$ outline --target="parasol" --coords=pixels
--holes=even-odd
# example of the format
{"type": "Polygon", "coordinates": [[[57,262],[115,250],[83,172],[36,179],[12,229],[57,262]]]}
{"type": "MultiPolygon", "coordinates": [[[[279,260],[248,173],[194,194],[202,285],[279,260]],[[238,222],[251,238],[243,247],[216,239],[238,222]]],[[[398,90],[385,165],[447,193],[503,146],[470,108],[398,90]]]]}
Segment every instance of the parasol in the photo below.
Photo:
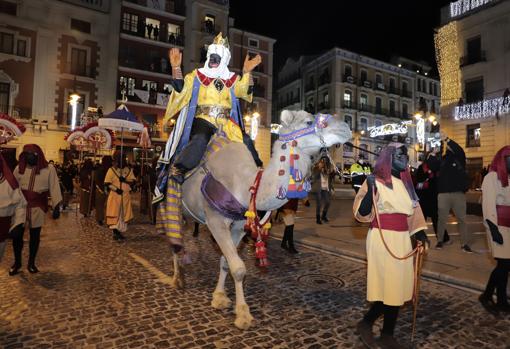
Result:
{"type": "Polygon", "coordinates": [[[124,104],[121,104],[116,110],[109,114],[105,117],[98,119],[98,126],[121,132],[121,167],[122,169],[123,147],[123,134],[124,130],[141,132],[143,129],[143,124],[139,122],[134,114],[130,112],[124,104]]]}
{"type": "Polygon", "coordinates": [[[6,114],[0,113],[0,144],[4,144],[17,137],[20,137],[26,130],[23,124],[19,123],[13,118],[6,114]]]}

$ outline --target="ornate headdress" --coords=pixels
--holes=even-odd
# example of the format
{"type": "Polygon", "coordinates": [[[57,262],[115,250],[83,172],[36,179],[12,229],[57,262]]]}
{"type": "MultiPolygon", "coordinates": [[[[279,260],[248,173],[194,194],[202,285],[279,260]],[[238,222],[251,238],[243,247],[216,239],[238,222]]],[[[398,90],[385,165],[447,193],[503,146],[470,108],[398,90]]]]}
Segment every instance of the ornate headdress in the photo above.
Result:
{"type": "Polygon", "coordinates": [[[222,37],[222,32],[220,32],[214,39],[212,44],[221,45],[229,49],[229,45],[228,38],[226,37],[222,37]]]}

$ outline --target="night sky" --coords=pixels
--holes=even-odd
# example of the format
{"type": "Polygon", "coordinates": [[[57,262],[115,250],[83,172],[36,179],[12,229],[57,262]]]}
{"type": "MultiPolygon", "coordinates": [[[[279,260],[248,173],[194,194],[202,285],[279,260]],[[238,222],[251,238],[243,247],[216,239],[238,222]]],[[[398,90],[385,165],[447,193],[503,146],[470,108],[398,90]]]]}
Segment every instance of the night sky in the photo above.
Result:
{"type": "Polygon", "coordinates": [[[230,15],[236,19],[235,27],[251,31],[278,39],[275,48],[275,68],[280,67],[289,56],[298,56],[302,54],[314,54],[322,52],[335,46],[356,52],[388,62],[392,55],[400,55],[416,60],[425,60],[435,67],[433,36],[434,30],[439,24],[441,7],[450,3],[450,0],[412,0],[362,1],[326,0],[304,1],[270,0],[258,0],[251,2],[244,0],[230,0],[230,15]]]}

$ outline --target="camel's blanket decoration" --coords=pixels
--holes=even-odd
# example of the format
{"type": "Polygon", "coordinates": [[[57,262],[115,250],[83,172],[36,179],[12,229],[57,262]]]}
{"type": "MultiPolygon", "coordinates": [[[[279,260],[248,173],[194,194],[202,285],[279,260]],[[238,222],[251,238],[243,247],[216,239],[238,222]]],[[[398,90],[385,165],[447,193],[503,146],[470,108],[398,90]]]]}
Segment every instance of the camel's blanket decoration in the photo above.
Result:
{"type": "Polygon", "coordinates": [[[4,144],[17,137],[20,137],[26,130],[24,125],[18,122],[13,118],[6,114],[0,114],[0,144],[4,144]]]}
{"type": "Polygon", "coordinates": [[[82,127],[70,132],[65,136],[65,140],[69,143],[73,145],[80,150],[91,149],[89,150],[111,149],[114,140],[114,136],[112,132],[104,128],[98,126],[98,121],[92,122],[82,127]]]}

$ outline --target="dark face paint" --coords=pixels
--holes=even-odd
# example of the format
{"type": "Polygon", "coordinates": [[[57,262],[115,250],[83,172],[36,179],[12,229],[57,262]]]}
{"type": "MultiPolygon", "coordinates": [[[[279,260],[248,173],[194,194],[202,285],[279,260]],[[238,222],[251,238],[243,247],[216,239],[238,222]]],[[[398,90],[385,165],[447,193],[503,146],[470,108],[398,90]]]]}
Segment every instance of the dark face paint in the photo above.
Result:
{"type": "Polygon", "coordinates": [[[505,159],[506,164],[507,172],[510,173],[510,156],[507,156],[505,159]]]}
{"type": "Polygon", "coordinates": [[[209,65],[208,63],[209,68],[215,68],[219,66],[221,61],[221,56],[220,56],[217,54],[211,54],[209,58],[209,65]]]}
{"type": "Polygon", "coordinates": [[[392,170],[399,172],[401,172],[407,169],[408,163],[409,157],[408,159],[407,148],[403,146],[396,150],[392,157],[392,170]]]}
{"type": "Polygon", "coordinates": [[[24,154],[26,155],[25,156],[27,164],[31,166],[36,166],[38,161],[38,158],[37,153],[28,152],[24,154]]]}

